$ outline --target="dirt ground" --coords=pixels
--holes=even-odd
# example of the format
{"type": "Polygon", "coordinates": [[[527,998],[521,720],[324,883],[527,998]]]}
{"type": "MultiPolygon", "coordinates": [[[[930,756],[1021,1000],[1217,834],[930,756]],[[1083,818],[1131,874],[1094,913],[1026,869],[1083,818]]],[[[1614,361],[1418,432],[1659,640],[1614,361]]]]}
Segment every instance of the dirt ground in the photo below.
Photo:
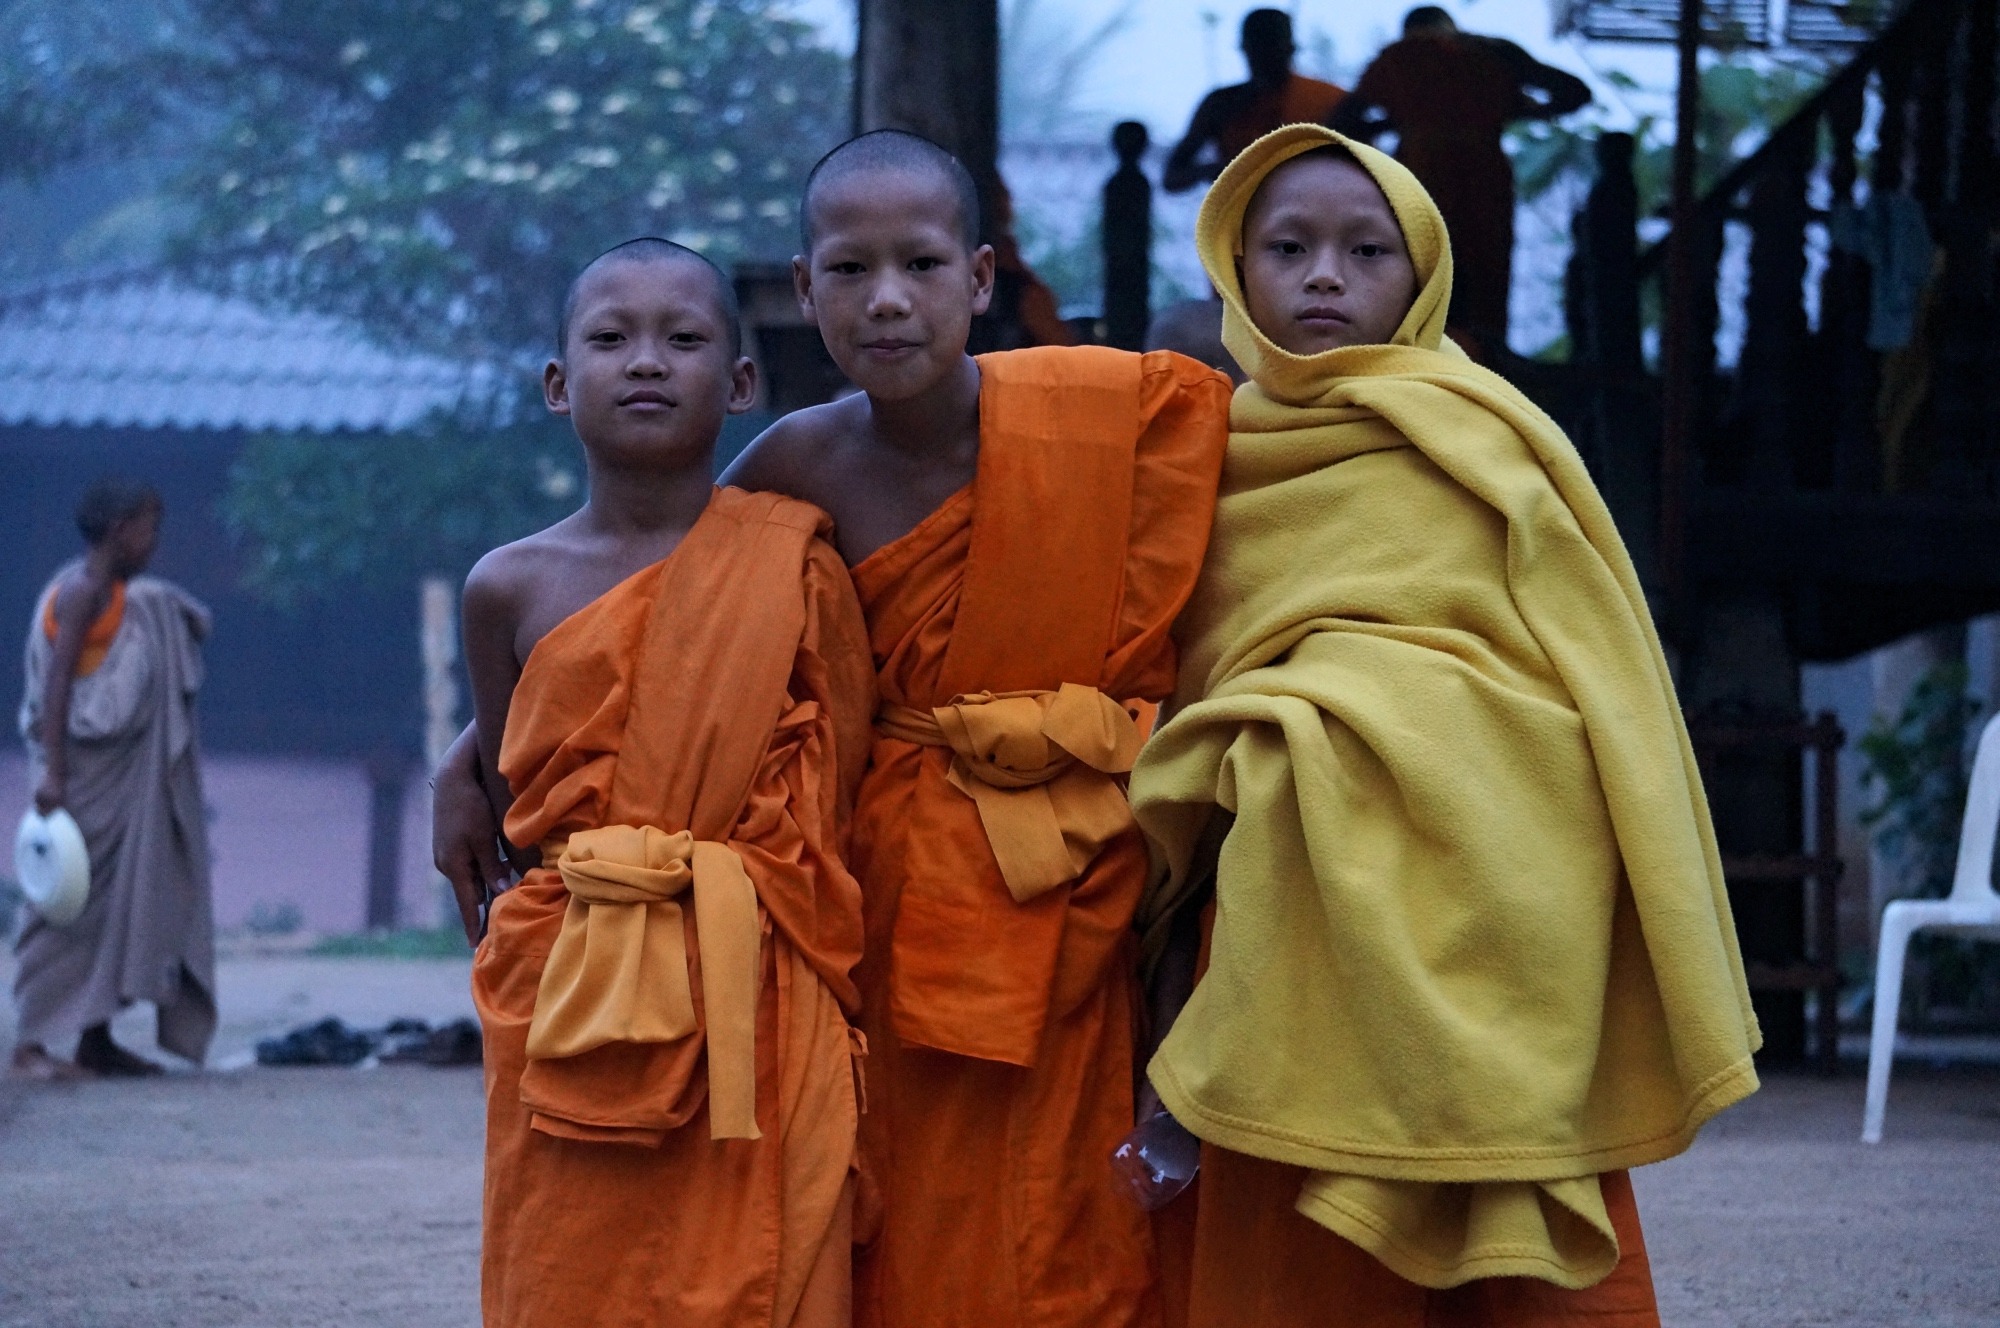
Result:
{"type": "MultiPolygon", "coordinates": [[[[481,1110],[476,1071],[385,1067],[377,1070],[216,1070],[144,1082],[36,1086],[0,1081],[0,1328],[284,1328],[313,1325],[467,1328],[476,1323],[481,1110]]],[[[1900,1067],[1883,1146],[1859,1145],[1860,1078],[1774,1077],[1762,1093],[1713,1124],[1689,1155],[1640,1172],[1637,1184],[1668,1328],[1967,1328],[2000,1324],[2000,1263],[1991,1256],[2000,1207],[2000,1070],[1900,1067]]],[[[254,1036],[331,1011],[372,1023],[402,1013],[442,1019],[465,1007],[463,964],[266,958],[226,962],[217,1060],[239,1059],[254,1036]]],[[[143,1046],[138,1020],[125,1019],[120,1034],[143,1046]]]]}

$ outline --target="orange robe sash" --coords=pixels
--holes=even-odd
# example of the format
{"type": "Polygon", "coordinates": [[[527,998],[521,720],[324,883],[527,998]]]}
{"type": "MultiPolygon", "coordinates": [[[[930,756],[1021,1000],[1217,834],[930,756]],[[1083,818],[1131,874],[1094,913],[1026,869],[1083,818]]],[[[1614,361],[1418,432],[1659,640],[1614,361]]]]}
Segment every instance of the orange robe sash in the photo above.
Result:
{"type": "Polygon", "coordinates": [[[1104,846],[1136,824],[1131,807],[1114,776],[1130,773],[1143,739],[1140,717],[1154,710],[1149,702],[1135,702],[1128,708],[1092,688],[1065,682],[1057,690],[959,696],[927,713],[904,705],[885,705],[876,726],[886,736],[925,746],[949,747],[955,753],[947,781],[975,803],[1003,879],[1016,902],[1021,904],[1081,876],[1104,846]]]}
{"type": "Polygon", "coordinates": [[[760,1138],[755,1121],[755,1025],[759,980],[760,929],[755,890],[738,856],[726,845],[696,841],[688,831],[672,835],[650,827],[610,826],[544,846],[544,858],[553,858],[570,897],[559,934],[544,966],[526,1046],[529,1060],[559,1059],[614,1042],[673,1042],[696,1031],[682,910],[675,898],[691,891],[698,905],[697,927],[706,964],[709,1095],[712,1138],[760,1138]]]}

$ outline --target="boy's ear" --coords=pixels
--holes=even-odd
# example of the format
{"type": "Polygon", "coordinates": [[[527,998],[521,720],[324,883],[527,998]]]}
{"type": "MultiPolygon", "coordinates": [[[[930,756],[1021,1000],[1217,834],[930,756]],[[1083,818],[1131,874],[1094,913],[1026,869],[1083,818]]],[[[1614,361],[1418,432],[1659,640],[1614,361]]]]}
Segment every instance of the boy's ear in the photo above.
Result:
{"type": "Polygon", "coordinates": [[[985,314],[990,306],[993,293],[996,265],[995,251],[991,245],[982,245],[973,251],[971,264],[974,283],[972,312],[975,317],[985,314]]]}
{"type": "Polygon", "coordinates": [[[727,413],[734,415],[746,412],[754,405],[757,393],[757,372],[755,363],[748,356],[740,356],[733,367],[730,397],[727,404],[727,413]]]}
{"type": "Polygon", "coordinates": [[[550,359],[545,366],[543,381],[545,405],[552,414],[567,416],[571,413],[567,393],[566,368],[562,360],[550,359]]]}
{"type": "Polygon", "coordinates": [[[795,295],[802,314],[809,322],[816,322],[812,293],[812,281],[809,255],[796,255],[792,260],[792,271],[795,295]]]}

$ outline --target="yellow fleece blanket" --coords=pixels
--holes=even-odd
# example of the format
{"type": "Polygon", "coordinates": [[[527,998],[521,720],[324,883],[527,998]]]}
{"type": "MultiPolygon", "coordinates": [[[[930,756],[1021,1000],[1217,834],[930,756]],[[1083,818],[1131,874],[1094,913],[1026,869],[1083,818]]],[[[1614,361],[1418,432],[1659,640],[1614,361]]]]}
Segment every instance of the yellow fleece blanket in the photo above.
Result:
{"type": "Polygon", "coordinates": [[[1236,816],[1220,852],[1210,966],[1148,1070],[1169,1109],[1214,1144],[1310,1169],[1297,1208],[1415,1282],[1438,1288],[1489,1275],[1528,1275],[1575,1288],[1606,1277],[1619,1257],[1597,1174],[1675,1155],[1711,1115],[1755,1090],[1755,1029],[1705,801],[1664,658],[1627,553],[1578,456],[1555,424],[1497,375],[1475,366],[1443,336],[1452,267],[1442,219],[1415,177],[1382,154],[1316,127],[1288,126],[1252,145],[1215,182],[1197,231],[1205,265],[1226,303],[1224,342],[1252,377],[1233,400],[1230,446],[1208,562],[1180,629],[1184,655],[1176,713],[1144,750],[1131,778],[1131,803],[1169,868],[1140,915],[1154,941],[1187,893],[1193,848],[1217,807],[1236,816]],[[1408,240],[1422,291],[1392,344],[1291,356],[1248,323],[1237,268],[1244,212],[1259,182],[1282,160],[1330,144],[1345,146],[1384,189],[1408,240]]]}

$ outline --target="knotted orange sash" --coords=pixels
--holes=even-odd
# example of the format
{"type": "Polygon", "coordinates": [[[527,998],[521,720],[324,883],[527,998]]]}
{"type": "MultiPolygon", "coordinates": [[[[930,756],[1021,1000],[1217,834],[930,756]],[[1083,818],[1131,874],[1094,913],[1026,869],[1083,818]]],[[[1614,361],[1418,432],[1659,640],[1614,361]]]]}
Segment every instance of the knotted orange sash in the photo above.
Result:
{"type": "Polygon", "coordinates": [[[1023,903],[1079,877],[1104,845],[1133,825],[1132,810],[1114,776],[1129,772],[1144,739],[1137,714],[1095,689],[1067,682],[1057,689],[961,695],[927,713],[911,707],[887,704],[878,718],[878,729],[887,736],[926,746],[950,747],[955,756],[947,780],[975,803],[1005,884],[1016,902],[1023,903]]]}
{"type": "Polygon", "coordinates": [[[739,856],[725,844],[696,840],[690,831],[669,834],[654,827],[617,825],[582,831],[544,846],[545,859],[553,858],[571,898],[542,974],[526,1047],[529,1060],[570,1057],[612,1042],[673,1042],[696,1031],[680,896],[692,890],[702,959],[712,1139],[761,1138],[755,1119],[755,1026],[759,979],[760,925],[756,892],[739,856]]]}

